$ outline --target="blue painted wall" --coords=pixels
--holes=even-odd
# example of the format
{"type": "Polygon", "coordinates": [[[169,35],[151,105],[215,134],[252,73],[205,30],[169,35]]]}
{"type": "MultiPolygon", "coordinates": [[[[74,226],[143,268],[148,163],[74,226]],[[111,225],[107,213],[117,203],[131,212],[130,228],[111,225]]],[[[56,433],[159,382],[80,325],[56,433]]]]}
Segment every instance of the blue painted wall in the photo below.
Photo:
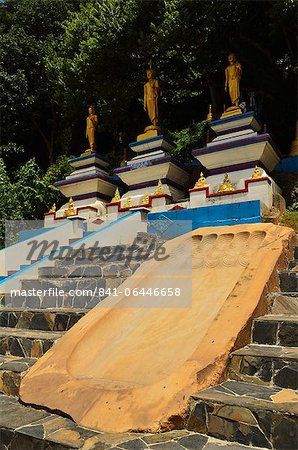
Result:
{"type": "Polygon", "coordinates": [[[261,213],[260,201],[251,201],[234,203],[222,205],[216,205],[182,210],[170,211],[155,213],[149,213],[148,216],[149,223],[148,228],[148,232],[161,235],[168,238],[171,238],[201,227],[205,227],[231,225],[250,223],[258,223],[262,222],[261,213]]]}

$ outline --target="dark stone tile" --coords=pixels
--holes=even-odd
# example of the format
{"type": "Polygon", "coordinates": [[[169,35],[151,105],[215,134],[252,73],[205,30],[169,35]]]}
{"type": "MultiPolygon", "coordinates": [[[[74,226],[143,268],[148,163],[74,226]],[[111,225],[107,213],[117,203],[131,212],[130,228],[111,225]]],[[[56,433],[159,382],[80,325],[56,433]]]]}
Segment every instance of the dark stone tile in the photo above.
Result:
{"type": "Polygon", "coordinates": [[[45,312],[38,313],[36,311],[33,315],[31,322],[31,329],[40,330],[50,331],[53,330],[53,321],[54,323],[53,317],[54,316],[49,313],[45,312]]]}
{"type": "Polygon", "coordinates": [[[64,331],[68,329],[69,315],[70,314],[58,313],[56,315],[53,329],[56,331],[64,331]]]}
{"type": "Polygon", "coordinates": [[[40,307],[40,298],[37,296],[28,296],[27,295],[25,304],[27,308],[36,308],[36,309],[40,307]]]}
{"type": "Polygon", "coordinates": [[[289,272],[283,272],[279,273],[280,286],[280,290],[283,292],[297,292],[298,281],[298,277],[296,272],[292,272],[288,271],[289,272]]]}
{"type": "Polygon", "coordinates": [[[102,270],[100,266],[93,266],[95,265],[87,267],[84,268],[84,277],[101,277],[102,275],[102,270]]]}
{"type": "Polygon", "coordinates": [[[274,449],[281,450],[290,450],[297,449],[298,437],[298,421],[297,417],[289,418],[284,415],[279,415],[275,417],[273,429],[272,434],[272,444],[274,449]]]}
{"type": "Polygon", "coordinates": [[[207,436],[195,434],[187,436],[186,436],[179,439],[176,441],[188,450],[201,450],[207,442],[208,440],[207,436]]]}
{"type": "Polygon", "coordinates": [[[69,322],[67,330],[68,329],[69,329],[74,325],[83,317],[84,317],[85,314],[83,313],[79,314],[75,314],[77,315],[72,314],[69,319],[69,322]]]}
{"type": "Polygon", "coordinates": [[[24,349],[20,342],[20,340],[14,337],[9,337],[8,342],[10,343],[8,344],[9,350],[11,355],[23,357],[30,356],[31,350],[31,346],[28,354],[26,350],[26,346],[24,349]]]}
{"type": "Polygon", "coordinates": [[[0,327],[7,327],[9,322],[9,315],[10,313],[2,311],[0,313],[0,327]]]}
{"type": "Polygon", "coordinates": [[[270,344],[274,345],[276,343],[276,339],[277,329],[278,325],[277,322],[267,321],[254,321],[253,328],[253,342],[260,344],[270,344]]]}
{"type": "Polygon", "coordinates": [[[293,346],[293,347],[297,346],[298,340],[298,323],[292,323],[294,324],[284,322],[282,323],[281,323],[279,328],[278,335],[279,344],[283,346],[293,346]]]}
{"type": "Polygon", "coordinates": [[[191,406],[191,409],[186,429],[198,432],[205,433],[207,432],[207,422],[206,411],[205,406],[203,402],[195,402],[195,404],[191,406]]]}
{"type": "Polygon", "coordinates": [[[140,439],[134,439],[120,444],[119,442],[118,446],[122,449],[133,450],[143,450],[148,449],[148,447],[146,443],[140,439]]]}
{"type": "Polygon", "coordinates": [[[290,388],[295,390],[298,389],[298,363],[293,362],[287,366],[285,366],[278,371],[277,372],[273,378],[273,380],[274,384],[285,388],[290,388]]]}
{"type": "Polygon", "coordinates": [[[76,308],[85,308],[86,302],[88,302],[88,300],[91,300],[91,297],[87,297],[82,295],[75,295],[73,299],[73,307],[76,308]]]}
{"type": "Polygon", "coordinates": [[[21,378],[20,374],[12,372],[4,372],[2,376],[2,382],[3,392],[7,395],[13,396],[17,397],[19,393],[19,389],[21,380],[21,378]]]}
{"type": "Polygon", "coordinates": [[[150,449],[155,450],[185,450],[181,445],[173,441],[169,441],[171,442],[167,442],[153,445],[149,447],[150,449]]]}

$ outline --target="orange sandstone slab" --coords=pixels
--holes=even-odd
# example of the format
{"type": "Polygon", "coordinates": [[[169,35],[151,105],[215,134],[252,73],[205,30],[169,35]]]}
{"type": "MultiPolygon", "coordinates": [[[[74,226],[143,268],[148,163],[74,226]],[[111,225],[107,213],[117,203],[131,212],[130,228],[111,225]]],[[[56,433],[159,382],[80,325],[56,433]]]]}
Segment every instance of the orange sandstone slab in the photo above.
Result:
{"type": "Polygon", "coordinates": [[[278,261],[294,235],[292,230],[270,224],[253,224],[224,227],[203,228],[165,243],[167,258],[162,261],[148,260],[117,290],[123,292],[125,288],[149,289],[180,286],[182,293],[181,297],[164,298],[161,294],[155,297],[145,298],[121,295],[107,298],[85,316],[50,350],[39,360],[23,379],[20,391],[21,399],[26,402],[65,412],[81,425],[106,431],[117,432],[132,430],[146,430],[157,431],[184,416],[189,395],[199,389],[207,387],[219,381],[224,373],[228,355],[245,331],[261,300],[268,281],[275,271],[278,261]]]}

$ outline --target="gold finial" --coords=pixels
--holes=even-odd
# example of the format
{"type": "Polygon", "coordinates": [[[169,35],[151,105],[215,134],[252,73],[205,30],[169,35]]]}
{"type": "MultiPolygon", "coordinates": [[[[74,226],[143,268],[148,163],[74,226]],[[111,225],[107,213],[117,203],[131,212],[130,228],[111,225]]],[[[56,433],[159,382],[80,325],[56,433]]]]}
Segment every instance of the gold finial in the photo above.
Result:
{"type": "Polygon", "coordinates": [[[133,206],[133,202],[131,196],[131,195],[129,192],[128,195],[124,200],[123,208],[129,208],[133,206]]]}
{"type": "Polygon", "coordinates": [[[150,204],[149,203],[149,194],[148,187],[145,192],[144,198],[142,200],[141,204],[144,205],[150,204]]]}
{"type": "Polygon", "coordinates": [[[194,188],[196,189],[197,188],[203,188],[208,186],[206,182],[206,178],[203,176],[203,172],[200,173],[200,178],[198,180],[195,184],[194,188]]]}
{"type": "Polygon", "coordinates": [[[154,192],[153,195],[160,195],[164,194],[163,186],[161,182],[161,180],[159,180],[158,183],[157,187],[154,192]]]}
{"type": "Polygon", "coordinates": [[[207,120],[209,122],[213,120],[212,110],[212,106],[210,103],[209,107],[209,111],[207,117],[206,121],[207,120]]]}
{"type": "Polygon", "coordinates": [[[63,216],[63,217],[67,217],[76,215],[75,209],[74,207],[74,203],[72,197],[70,197],[69,200],[68,208],[64,211],[63,216]]]}
{"type": "Polygon", "coordinates": [[[252,179],[257,179],[262,177],[262,172],[260,168],[259,169],[258,165],[256,165],[253,172],[251,176],[252,179]]]}
{"type": "Polygon", "coordinates": [[[49,213],[53,213],[56,212],[56,204],[54,203],[51,208],[50,207],[49,213]]]}
{"type": "Polygon", "coordinates": [[[226,173],[222,182],[219,187],[218,192],[221,192],[234,191],[235,189],[231,182],[227,173],[226,173]]]}
{"type": "Polygon", "coordinates": [[[112,197],[111,203],[115,202],[119,202],[121,198],[120,193],[118,188],[117,186],[113,199],[112,197]]]}
{"type": "Polygon", "coordinates": [[[291,150],[289,156],[298,156],[298,119],[296,122],[296,131],[295,138],[292,143],[291,146],[291,150]]]}

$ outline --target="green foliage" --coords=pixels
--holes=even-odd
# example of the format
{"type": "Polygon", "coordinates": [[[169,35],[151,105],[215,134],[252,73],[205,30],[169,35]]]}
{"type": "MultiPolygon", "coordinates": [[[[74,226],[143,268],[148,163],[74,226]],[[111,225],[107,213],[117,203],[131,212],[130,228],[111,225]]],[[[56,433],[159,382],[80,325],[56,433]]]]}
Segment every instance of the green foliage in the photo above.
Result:
{"type": "Polygon", "coordinates": [[[15,171],[14,175],[9,176],[3,158],[0,158],[0,246],[4,246],[5,236],[5,220],[26,220],[43,219],[44,212],[47,211],[54,202],[58,204],[63,202],[63,195],[51,185],[56,181],[62,179],[69,175],[72,169],[67,162],[68,157],[61,157],[43,174],[35,159],[31,159],[15,171]]]}
{"type": "Polygon", "coordinates": [[[280,224],[291,228],[295,230],[294,231],[298,232],[298,210],[292,211],[294,210],[286,210],[284,214],[282,216],[280,222],[280,224]]]}
{"type": "Polygon", "coordinates": [[[187,128],[177,131],[171,133],[171,137],[176,145],[176,149],[172,150],[172,154],[180,159],[185,161],[189,161],[193,158],[191,153],[194,148],[204,146],[206,142],[207,128],[207,121],[203,121],[199,123],[193,123],[187,128]]]}

